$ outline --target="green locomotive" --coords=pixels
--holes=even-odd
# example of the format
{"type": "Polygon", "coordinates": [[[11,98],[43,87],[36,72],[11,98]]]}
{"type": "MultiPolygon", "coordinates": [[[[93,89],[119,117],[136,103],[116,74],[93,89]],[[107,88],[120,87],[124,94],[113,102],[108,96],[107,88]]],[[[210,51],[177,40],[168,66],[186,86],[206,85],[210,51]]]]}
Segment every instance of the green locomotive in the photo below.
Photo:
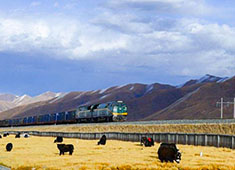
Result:
{"type": "Polygon", "coordinates": [[[127,117],[128,113],[127,112],[127,108],[126,104],[122,101],[112,101],[114,102],[109,102],[100,104],[96,104],[85,106],[80,106],[76,109],[57,113],[45,114],[41,115],[31,116],[21,118],[17,118],[4,120],[0,120],[0,127],[13,126],[22,126],[33,125],[54,124],[65,124],[69,123],[90,122],[102,122],[107,121],[105,122],[118,121],[125,121],[127,117]]]}
{"type": "Polygon", "coordinates": [[[114,102],[110,102],[101,104],[97,104],[86,106],[81,106],[77,109],[76,118],[78,122],[88,121],[90,122],[109,121],[125,121],[128,114],[127,112],[127,108],[126,104],[122,101],[112,101],[114,102]]]}

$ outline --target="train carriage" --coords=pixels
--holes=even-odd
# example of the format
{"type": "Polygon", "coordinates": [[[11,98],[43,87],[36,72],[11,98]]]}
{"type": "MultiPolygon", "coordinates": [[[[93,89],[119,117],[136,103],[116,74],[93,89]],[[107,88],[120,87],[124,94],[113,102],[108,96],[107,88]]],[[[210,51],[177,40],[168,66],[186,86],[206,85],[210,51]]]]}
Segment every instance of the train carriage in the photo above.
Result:
{"type": "Polygon", "coordinates": [[[72,110],[67,112],[66,113],[66,122],[69,123],[75,123],[76,121],[76,110],[72,110]]]}
{"type": "Polygon", "coordinates": [[[57,117],[56,113],[52,113],[54,114],[50,114],[50,121],[52,124],[56,123],[56,115],[57,117]]]}
{"type": "Polygon", "coordinates": [[[27,125],[28,123],[28,118],[26,117],[24,118],[23,119],[23,124],[21,125],[27,125]]]}
{"type": "Polygon", "coordinates": [[[27,125],[29,125],[33,123],[33,117],[31,116],[28,117],[27,125]]]}
{"type": "Polygon", "coordinates": [[[65,112],[61,112],[57,114],[56,123],[63,123],[65,120],[65,112]]]}
{"type": "Polygon", "coordinates": [[[60,112],[58,113],[54,113],[35,116],[31,116],[6,120],[0,120],[0,127],[15,126],[38,125],[49,124],[60,124],[67,123],[88,122],[98,122],[109,121],[107,122],[114,121],[125,121],[128,114],[127,113],[127,108],[126,104],[122,101],[112,101],[114,102],[110,102],[85,106],[81,106],[74,110],[60,112]]]}

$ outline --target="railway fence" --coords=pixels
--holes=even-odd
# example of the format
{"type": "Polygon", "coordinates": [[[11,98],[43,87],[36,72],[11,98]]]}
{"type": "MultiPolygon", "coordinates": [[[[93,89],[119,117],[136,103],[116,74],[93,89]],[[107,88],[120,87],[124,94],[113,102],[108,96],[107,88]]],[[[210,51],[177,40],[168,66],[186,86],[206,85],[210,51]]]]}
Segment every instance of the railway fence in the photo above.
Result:
{"type": "Polygon", "coordinates": [[[29,131],[7,131],[8,133],[13,134],[17,134],[18,132],[23,133],[27,133],[34,136],[39,136],[54,137],[61,136],[67,138],[75,138],[82,139],[95,140],[100,139],[102,135],[106,135],[107,139],[118,140],[126,141],[139,142],[141,139],[141,137],[149,137],[153,138],[154,141],[159,143],[163,142],[181,144],[200,146],[205,146],[224,147],[228,148],[235,149],[235,135],[231,135],[211,134],[207,134],[185,133],[131,133],[115,132],[93,133],[79,133],[75,132],[71,133],[63,132],[49,132],[29,131]]]}

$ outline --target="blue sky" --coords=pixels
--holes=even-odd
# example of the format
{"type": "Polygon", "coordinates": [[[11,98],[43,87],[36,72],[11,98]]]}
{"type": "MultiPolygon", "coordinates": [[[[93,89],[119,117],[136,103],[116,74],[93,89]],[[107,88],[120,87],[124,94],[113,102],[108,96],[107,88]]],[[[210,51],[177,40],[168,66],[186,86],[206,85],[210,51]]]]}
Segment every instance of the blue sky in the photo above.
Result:
{"type": "Polygon", "coordinates": [[[144,83],[148,84],[156,82],[177,85],[182,83],[189,79],[195,79],[207,74],[219,76],[234,76],[235,70],[235,19],[235,2],[231,0],[125,0],[46,0],[14,0],[8,1],[0,0],[0,93],[7,93],[36,95],[47,91],[64,92],[102,89],[112,86],[133,83],[144,83]]]}

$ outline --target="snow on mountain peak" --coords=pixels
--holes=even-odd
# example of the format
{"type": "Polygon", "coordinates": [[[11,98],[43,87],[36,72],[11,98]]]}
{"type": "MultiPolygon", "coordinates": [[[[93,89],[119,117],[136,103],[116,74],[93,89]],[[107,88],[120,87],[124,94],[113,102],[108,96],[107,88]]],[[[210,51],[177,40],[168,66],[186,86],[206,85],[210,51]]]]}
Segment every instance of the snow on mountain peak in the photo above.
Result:
{"type": "Polygon", "coordinates": [[[25,94],[17,98],[12,102],[18,106],[19,105],[21,105],[27,103],[32,99],[32,97],[25,94]]]}
{"type": "Polygon", "coordinates": [[[232,78],[228,77],[224,77],[226,78],[223,78],[219,80],[215,81],[218,83],[221,83],[226,81],[232,78]]]}
{"type": "Polygon", "coordinates": [[[17,99],[20,101],[21,101],[28,98],[32,98],[32,97],[25,94],[17,99]]]}
{"type": "Polygon", "coordinates": [[[196,83],[212,82],[215,82],[222,79],[221,77],[217,77],[212,75],[207,74],[201,78],[199,80],[198,79],[196,83]]]}
{"type": "Polygon", "coordinates": [[[100,94],[104,93],[107,89],[108,91],[108,88],[107,88],[100,90],[99,93],[100,94]]]}
{"type": "Polygon", "coordinates": [[[181,88],[185,86],[193,85],[194,84],[205,83],[212,82],[221,83],[226,81],[230,79],[229,77],[219,77],[208,74],[206,74],[206,75],[200,78],[201,79],[196,79],[195,81],[195,79],[187,81],[186,83],[181,84],[177,86],[174,87],[178,88],[181,88]]]}
{"type": "Polygon", "coordinates": [[[154,87],[154,85],[152,84],[150,84],[146,86],[146,90],[145,94],[146,94],[152,91],[154,87]]]}
{"type": "Polygon", "coordinates": [[[132,85],[129,89],[129,90],[133,90],[135,87],[132,85]]]}
{"type": "Polygon", "coordinates": [[[200,83],[203,82],[201,83],[208,82],[214,82],[221,83],[226,81],[232,78],[230,77],[217,77],[212,75],[206,74],[206,75],[197,81],[200,83]]]}

